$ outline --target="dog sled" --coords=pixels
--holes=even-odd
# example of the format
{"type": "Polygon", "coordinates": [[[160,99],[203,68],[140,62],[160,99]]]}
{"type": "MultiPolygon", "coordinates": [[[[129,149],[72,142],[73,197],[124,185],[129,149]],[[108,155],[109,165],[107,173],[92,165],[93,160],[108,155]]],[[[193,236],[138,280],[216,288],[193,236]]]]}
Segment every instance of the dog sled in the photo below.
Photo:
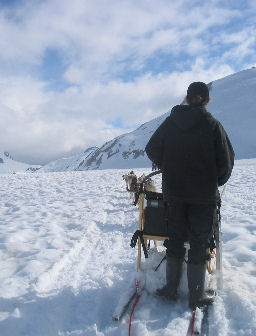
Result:
{"type": "MultiPolygon", "coordinates": [[[[157,174],[161,174],[161,169],[146,176],[141,183],[135,200],[134,205],[139,204],[139,225],[138,229],[134,234],[132,239],[131,246],[134,247],[138,239],[137,271],[141,270],[142,248],[146,259],[148,255],[147,248],[147,240],[162,241],[169,240],[168,227],[168,216],[162,193],[146,191],[143,186],[146,180],[157,174]]],[[[221,216],[220,214],[221,200],[217,203],[216,212],[217,217],[214,229],[213,237],[212,237],[207,251],[210,255],[211,259],[215,259],[215,271],[213,268],[213,260],[207,260],[207,269],[210,274],[215,273],[217,277],[217,289],[222,289],[222,260],[221,237],[221,216]]]]}
{"type": "MultiPolygon", "coordinates": [[[[126,298],[122,298],[113,316],[113,320],[120,320],[125,313],[130,304],[135,297],[139,297],[143,287],[143,282],[141,279],[143,271],[142,266],[142,254],[147,259],[149,255],[149,251],[150,241],[154,241],[155,248],[158,241],[164,241],[169,239],[168,228],[168,214],[162,193],[149,191],[145,190],[145,184],[147,180],[155,175],[160,174],[162,170],[158,170],[147,175],[139,185],[137,189],[134,205],[139,205],[139,220],[138,227],[131,240],[131,247],[135,247],[137,244],[137,276],[135,280],[135,286],[129,289],[127,293],[125,294],[126,298]]],[[[222,262],[221,217],[220,213],[221,201],[221,197],[216,208],[216,223],[215,223],[213,236],[210,242],[207,253],[211,258],[207,262],[207,270],[209,274],[214,275],[216,284],[216,290],[222,290],[222,262]]],[[[165,258],[164,256],[155,270],[156,271],[165,258]]]]}

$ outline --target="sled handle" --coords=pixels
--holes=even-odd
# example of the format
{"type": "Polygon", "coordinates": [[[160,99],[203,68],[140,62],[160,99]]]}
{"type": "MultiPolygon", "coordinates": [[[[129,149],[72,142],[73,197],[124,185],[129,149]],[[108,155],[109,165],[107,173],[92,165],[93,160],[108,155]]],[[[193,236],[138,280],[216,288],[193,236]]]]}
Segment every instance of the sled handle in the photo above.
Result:
{"type": "Polygon", "coordinates": [[[139,199],[139,195],[142,193],[144,193],[144,182],[150,178],[151,177],[158,174],[162,173],[162,170],[157,170],[159,171],[155,171],[146,176],[145,177],[142,181],[142,182],[139,183],[139,190],[140,191],[136,192],[135,200],[133,204],[135,207],[137,204],[139,199]]]}
{"type": "Polygon", "coordinates": [[[162,170],[160,170],[152,172],[146,176],[145,177],[140,184],[142,184],[143,183],[151,177],[158,174],[162,173],[162,170]]]}

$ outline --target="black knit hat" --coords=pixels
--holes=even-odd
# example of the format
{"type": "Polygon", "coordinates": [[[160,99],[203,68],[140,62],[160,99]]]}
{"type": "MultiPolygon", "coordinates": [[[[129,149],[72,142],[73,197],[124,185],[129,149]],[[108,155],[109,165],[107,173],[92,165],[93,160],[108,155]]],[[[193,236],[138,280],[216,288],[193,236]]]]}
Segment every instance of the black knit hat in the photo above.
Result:
{"type": "Polygon", "coordinates": [[[193,100],[197,95],[201,96],[205,102],[209,100],[209,91],[208,87],[205,83],[201,82],[194,82],[190,84],[187,90],[187,97],[189,100],[193,100]]]}

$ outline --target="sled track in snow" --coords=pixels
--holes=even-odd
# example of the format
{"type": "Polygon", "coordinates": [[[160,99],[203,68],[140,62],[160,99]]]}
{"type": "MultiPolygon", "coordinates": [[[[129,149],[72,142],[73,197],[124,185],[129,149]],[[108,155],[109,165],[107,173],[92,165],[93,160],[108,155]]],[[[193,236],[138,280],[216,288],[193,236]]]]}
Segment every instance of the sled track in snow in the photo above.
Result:
{"type": "MultiPolygon", "coordinates": [[[[118,265],[122,265],[125,259],[130,260],[123,253],[129,246],[131,231],[130,227],[134,224],[136,229],[137,221],[136,222],[137,213],[137,209],[129,203],[128,194],[119,192],[111,197],[106,197],[105,201],[102,205],[102,211],[100,217],[92,213],[88,215],[95,220],[87,220],[88,214],[80,214],[81,221],[84,220],[86,228],[81,235],[81,239],[75,242],[72,248],[62,256],[60,260],[54,263],[51,268],[39,276],[34,287],[40,296],[51,295],[58,291],[67,287],[71,288],[75,293],[81,290],[85,290],[89,288],[96,288],[105,283],[106,287],[113,284],[113,279],[118,276],[118,265]]],[[[135,253],[135,251],[130,249],[128,254],[135,253]]]]}
{"type": "Polygon", "coordinates": [[[85,274],[86,268],[91,259],[91,255],[96,248],[99,243],[99,238],[96,239],[94,238],[100,236],[100,230],[98,229],[96,224],[92,223],[90,225],[83,234],[83,238],[78,242],[76,242],[72,249],[68,253],[63,256],[61,260],[54,264],[52,268],[45,273],[40,276],[36,285],[35,286],[37,291],[42,293],[51,292],[68,286],[68,287],[72,286],[74,290],[78,289],[83,277],[85,274]]]}

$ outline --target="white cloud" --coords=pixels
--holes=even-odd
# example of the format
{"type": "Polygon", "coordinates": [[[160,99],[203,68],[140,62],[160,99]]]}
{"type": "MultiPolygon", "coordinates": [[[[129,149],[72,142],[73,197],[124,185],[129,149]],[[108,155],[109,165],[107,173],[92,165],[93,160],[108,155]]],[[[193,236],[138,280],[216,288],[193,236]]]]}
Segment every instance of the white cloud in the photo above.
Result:
{"type": "Polygon", "coordinates": [[[190,1],[170,1],[160,0],[156,2],[140,1],[127,1],[117,2],[113,0],[105,1],[97,0],[91,1],[73,0],[75,1],[52,0],[41,2],[28,2],[28,6],[20,7],[16,14],[17,20],[10,20],[8,16],[2,14],[0,18],[1,31],[0,36],[0,57],[4,60],[33,64],[41,62],[44,52],[48,48],[59,48],[70,65],[71,69],[77,69],[84,71],[84,77],[88,82],[88,75],[98,79],[97,74],[114,72],[116,62],[122,63],[128,58],[133,58],[136,63],[139,57],[142,62],[153,53],[160,50],[171,50],[177,53],[186,51],[186,44],[202,44],[209,28],[225,23],[235,15],[237,15],[237,11],[218,8],[212,1],[192,7],[190,1]]]}
{"type": "Polygon", "coordinates": [[[224,33],[219,36],[215,38],[214,42],[217,44],[226,46],[226,50],[221,56],[222,63],[223,62],[231,61],[233,63],[238,62],[236,63],[240,63],[248,56],[254,57],[255,53],[256,43],[256,31],[255,27],[248,26],[242,31],[236,32],[228,34],[224,33]]]}
{"type": "Polygon", "coordinates": [[[219,1],[215,1],[161,0],[156,1],[138,0],[123,1],[81,0],[49,0],[19,2],[18,7],[0,11],[0,71],[1,75],[0,88],[0,126],[3,132],[0,147],[12,152],[15,157],[25,160],[44,162],[75,148],[81,150],[91,145],[98,145],[128,130],[165,112],[184,98],[188,84],[196,79],[209,82],[229,74],[236,70],[230,60],[248,64],[248,60],[242,62],[255,48],[255,30],[247,26],[234,30],[229,34],[221,32],[215,37],[215,30],[226,26],[232,20],[241,19],[243,13],[219,1]],[[49,91],[49,82],[40,80],[37,70],[42,64],[45,53],[50,49],[56,49],[61,56],[65,71],[62,79],[71,86],[60,92],[49,91]],[[153,72],[147,62],[156,63],[162,54],[168,55],[169,67],[153,72]],[[120,120],[124,128],[113,126],[116,120],[120,120]],[[226,51],[220,55],[215,53],[224,46],[226,51]],[[137,74],[129,78],[129,72],[137,74]]]}
{"type": "MultiPolygon", "coordinates": [[[[15,157],[22,160],[36,161],[41,163],[70,151],[75,148],[82,150],[91,145],[100,145],[116,136],[121,134],[135,126],[168,111],[173,105],[181,102],[184,97],[188,84],[195,80],[210,81],[231,73],[232,69],[226,65],[219,68],[213,67],[202,71],[203,61],[198,59],[191,71],[181,72],[175,72],[171,74],[160,74],[156,76],[149,74],[143,76],[132,82],[113,81],[106,84],[100,84],[79,88],[72,88],[60,93],[44,92],[44,83],[34,81],[30,78],[17,80],[12,86],[0,91],[0,127],[2,131],[1,147],[12,152],[15,157]],[[110,122],[120,118],[126,129],[111,126],[110,122]]],[[[6,82],[2,82],[1,87],[7,86],[6,82]]]]}

